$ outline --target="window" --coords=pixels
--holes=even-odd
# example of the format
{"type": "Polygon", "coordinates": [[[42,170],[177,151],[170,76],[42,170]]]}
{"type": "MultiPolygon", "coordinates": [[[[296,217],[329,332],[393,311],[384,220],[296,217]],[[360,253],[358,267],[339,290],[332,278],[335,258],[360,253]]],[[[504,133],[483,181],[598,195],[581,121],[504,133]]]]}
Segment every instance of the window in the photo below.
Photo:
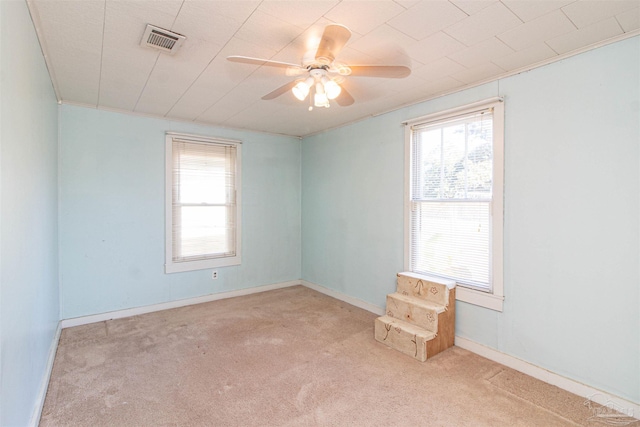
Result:
{"type": "Polygon", "coordinates": [[[499,100],[493,100],[417,119],[407,123],[408,172],[407,187],[407,231],[406,268],[412,272],[454,280],[458,283],[457,299],[501,311],[503,296],[502,270],[503,186],[503,103],[499,100]]]}
{"type": "Polygon", "coordinates": [[[240,230],[240,172],[241,144],[237,141],[233,141],[173,133],[166,133],[166,253],[165,272],[169,273],[219,267],[240,264],[241,235],[240,230]]]}

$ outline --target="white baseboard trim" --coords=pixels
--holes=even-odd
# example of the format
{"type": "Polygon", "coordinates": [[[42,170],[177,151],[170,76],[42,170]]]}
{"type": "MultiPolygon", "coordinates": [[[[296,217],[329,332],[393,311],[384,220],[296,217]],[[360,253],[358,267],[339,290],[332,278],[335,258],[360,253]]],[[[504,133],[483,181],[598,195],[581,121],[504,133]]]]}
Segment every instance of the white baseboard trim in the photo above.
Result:
{"type": "Polygon", "coordinates": [[[345,294],[317,284],[303,280],[301,280],[301,284],[304,286],[324,294],[371,312],[378,315],[385,315],[385,309],[376,305],[358,299],[345,294]]]}
{"type": "Polygon", "coordinates": [[[462,337],[455,336],[455,345],[493,361],[501,364],[547,383],[558,387],[596,403],[616,410],[631,417],[640,418],[640,405],[622,398],[597,389],[560,375],[525,361],[462,337]]]}
{"type": "Polygon", "coordinates": [[[29,425],[31,427],[36,427],[39,425],[49,383],[61,333],[62,328],[60,322],[58,322],[57,327],[48,352],[47,360],[37,395],[29,425]]]}
{"type": "Polygon", "coordinates": [[[122,318],[170,309],[203,303],[273,290],[299,285],[302,285],[300,280],[283,282],[267,285],[237,290],[206,295],[202,296],[139,307],[73,318],[65,319],[60,322],[62,329],[66,328],[122,318]]]}

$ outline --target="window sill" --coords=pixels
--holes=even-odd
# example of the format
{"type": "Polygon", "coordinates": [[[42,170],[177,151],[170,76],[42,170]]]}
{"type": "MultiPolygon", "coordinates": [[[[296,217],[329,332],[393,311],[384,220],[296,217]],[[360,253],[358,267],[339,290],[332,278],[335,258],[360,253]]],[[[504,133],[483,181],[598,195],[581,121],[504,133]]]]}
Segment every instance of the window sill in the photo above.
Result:
{"type": "Polygon", "coordinates": [[[500,296],[463,287],[458,285],[456,288],[456,300],[479,306],[501,312],[503,311],[503,306],[504,296],[500,296]]]}
{"type": "Polygon", "coordinates": [[[170,262],[165,263],[165,274],[171,273],[182,272],[206,269],[230,266],[235,265],[241,265],[241,259],[239,255],[234,257],[219,258],[215,259],[195,261],[183,262],[178,263],[170,262]]]}

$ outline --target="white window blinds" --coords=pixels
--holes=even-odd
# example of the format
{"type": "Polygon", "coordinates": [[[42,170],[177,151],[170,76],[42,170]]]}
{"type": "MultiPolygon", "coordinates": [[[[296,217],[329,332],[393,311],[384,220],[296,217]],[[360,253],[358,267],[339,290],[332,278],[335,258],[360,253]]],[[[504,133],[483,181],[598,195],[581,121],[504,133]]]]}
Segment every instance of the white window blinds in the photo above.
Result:
{"type": "Polygon", "coordinates": [[[228,262],[206,263],[210,261],[235,259],[238,255],[238,149],[238,144],[230,143],[194,140],[178,136],[168,136],[171,156],[170,177],[170,219],[170,253],[167,257],[167,265],[174,265],[167,270],[177,271],[213,267],[232,264],[228,262]]]}
{"type": "Polygon", "coordinates": [[[455,279],[460,284],[491,292],[491,256],[492,226],[491,215],[493,184],[493,109],[484,109],[462,115],[411,125],[410,242],[410,269],[415,272],[455,279]]]}

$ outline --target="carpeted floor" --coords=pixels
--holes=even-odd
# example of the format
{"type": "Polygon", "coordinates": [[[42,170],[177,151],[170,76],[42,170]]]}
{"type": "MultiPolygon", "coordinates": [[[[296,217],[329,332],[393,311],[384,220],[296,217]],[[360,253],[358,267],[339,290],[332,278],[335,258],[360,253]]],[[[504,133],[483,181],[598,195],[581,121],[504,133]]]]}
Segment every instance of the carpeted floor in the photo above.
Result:
{"type": "Polygon", "coordinates": [[[62,332],[40,425],[45,426],[539,426],[598,425],[588,419],[594,414],[584,404],[585,399],[539,381],[454,346],[423,364],[376,342],[373,336],[374,314],[300,286],[284,289],[66,329],[62,332]]]}

